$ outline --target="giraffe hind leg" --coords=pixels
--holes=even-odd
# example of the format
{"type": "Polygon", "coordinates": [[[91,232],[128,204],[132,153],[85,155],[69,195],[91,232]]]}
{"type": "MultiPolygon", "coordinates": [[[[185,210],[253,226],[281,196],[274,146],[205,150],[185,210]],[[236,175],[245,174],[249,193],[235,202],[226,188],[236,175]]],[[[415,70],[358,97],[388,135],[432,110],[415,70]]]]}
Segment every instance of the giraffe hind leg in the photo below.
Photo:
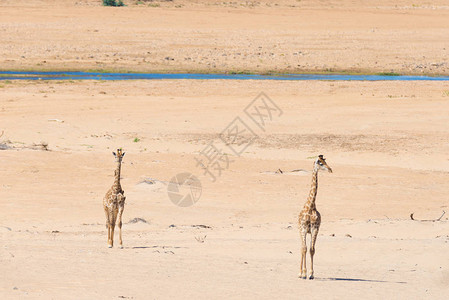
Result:
{"type": "Polygon", "coordinates": [[[119,209],[118,214],[118,225],[117,223],[119,230],[119,237],[120,247],[123,248],[122,233],[122,216],[124,208],[122,205],[119,209]]]}

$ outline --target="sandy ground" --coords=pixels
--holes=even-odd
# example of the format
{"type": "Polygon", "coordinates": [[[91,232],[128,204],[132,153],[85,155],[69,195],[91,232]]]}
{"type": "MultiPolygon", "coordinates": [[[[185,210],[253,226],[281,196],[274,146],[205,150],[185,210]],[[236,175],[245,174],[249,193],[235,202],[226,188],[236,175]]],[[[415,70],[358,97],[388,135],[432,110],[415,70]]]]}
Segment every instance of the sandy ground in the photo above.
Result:
{"type": "Polygon", "coordinates": [[[0,141],[12,149],[0,151],[2,161],[0,195],[2,214],[0,233],[2,241],[0,291],[2,298],[135,298],[267,298],[297,299],[302,295],[338,299],[344,297],[415,299],[443,299],[449,283],[448,257],[449,225],[447,213],[439,222],[410,221],[409,215],[414,211],[416,219],[436,219],[448,208],[449,171],[448,84],[425,82],[284,82],[262,81],[168,81],[85,82],[21,82],[1,83],[1,127],[5,132],[0,141]],[[308,194],[313,155],[325,154],[335,173],[321,175],[317,204],[323,219],[317,246],[314,281],[298,280],[300,244],[296,218],[308,194]],[[231,162],[214,183],[196,164],[196,159],[211,140],[218,147],[225,147],[217,137],[238,115],[260,136],[241,156],[229,155],[231,162]],[[120,145],[125,149],[122,184],[127,197],[124,219],[124,249],[107,249],[101,198],[113,181],[114,160],[111,151],[120,145]],[[180,172],[192,172],[202,181],[201,199],[193,207],[178,208],[168,199],[166,182],[180,172]],[[262,90],[284,111],[281,116],[274,115],[262,132],[244,116],[243,110],[262,90]],[[279,170],[305,169],[304,172],[275,174],[279,170]],[[157,179],[154,184],[140,183],[147,178],[157,179]],[[142,218],[148,222],[129,223],[133,218],[142,218]],[[39,146],[43,141],[50,151],[43,151],[39,146]],[[205,237],[204,243],[196,241],[205,237]]]}
{"type": "Polygon", "coordinates": [[[154,1],[136,5],[136,1],[124,1],[130,6],[117,8],[103,7],[100,1],[66,0],[48,1],[2,0],[0,4],[0,69],[95,70],[111,70],[153,72],[181,71],[212,72],[283,72],[298,73],[307,71],[342,72],[394,72],[406,74],[449,74],[449,4],[446,0],[424,1],[315,1],[304,0],[260,1],[154,1]]]}
{"type": "MultiPolygon", "coordinates": [[[[0,204],[0,299],[273,299],[345,299],[446,299],[449,291],[449,211],[436,222],[409,219],[434,220],[449,210],[449,82],[211,81],[5,81],[0,81],[0,204]],[[321,174],[317,205],[323,219],[317,243],[314,281],[298,280],[300,247],[297,216],[309,192],[313,159],[323,153],[335,173],[321,174]],[[111,152],[119,147],[126,151],[122,169],[122,185],[127,196],[123,225],[124,249],[108,249],[102,198],[113,181],[115,163],[111,152]],[[171,202],[166,189],[172,177],[185,171],[196,175],[203,187],[199,201],[191,207],[178,207],[171,202]],[[211,141],[230,161],[214,181],[196,163],[211,141]],[[262,91],[277,105],[277,109],[261,128],[243,112],[262,91]],[[218,136],[238,117],[253,131],[227,146],[218,136]],[[240,148],[252,136],[255,140],[238,156],[231,151],[240,148]]],[[[7,1],[0,1],[0,69],[114,69],[130,71],[165,71],[250,72],[331,70],[443,74],[448,74],[449,7],[445,1],[394,1],[356,1],[281,1],[277,2],[181,1],[134,4],[121,8],[103,8],[98,1],[7,1]]]]}

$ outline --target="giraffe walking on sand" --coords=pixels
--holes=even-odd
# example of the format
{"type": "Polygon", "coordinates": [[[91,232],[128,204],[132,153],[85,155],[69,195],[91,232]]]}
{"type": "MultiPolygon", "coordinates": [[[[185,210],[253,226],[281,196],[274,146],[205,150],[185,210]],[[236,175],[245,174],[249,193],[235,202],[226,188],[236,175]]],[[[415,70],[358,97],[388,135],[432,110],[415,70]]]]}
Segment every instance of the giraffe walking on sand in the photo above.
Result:
{"type": "Polygon", "coordinates": [[[122,226],[122,215],[124,208],[125,199],[124,192],[122,188],[120,183],[121,165],[122,159],[125,154],[120,147],[120,149],[117,149],[117,153],[112,152],[116,160],[117,166],[114,174],[115,176],[114,182],[111,188],[107,192],[103,200],[103,205],[106,217],[106,226],[108,230],[108,247],[113,248],[114,230],[117,218],[118,220],[119,236],[120,242],[120,246],[122,249],[122,234],[121,230],[122,226]]]}
{"type": "Polygon", "coordinates": [[[311,189],[307,201],[299,215],[299,225],[302,244],[301,255],[301,270],[299,277],[303,279],[307,279],[306,256],[307,251],[306,236],[310,232],[311,238],[310,247],[311,267],[309,279],[314,279],[313,260],[315,252],[315,245],[321,221],[320,213],[316,209],[315,201],[317,193],[318,183],[318,170],[326,170],[332,174],[332,169],[327,164],[322,155],[319,155],[317,159],[314,163],[314,168],[313,168],[311,189]]]}

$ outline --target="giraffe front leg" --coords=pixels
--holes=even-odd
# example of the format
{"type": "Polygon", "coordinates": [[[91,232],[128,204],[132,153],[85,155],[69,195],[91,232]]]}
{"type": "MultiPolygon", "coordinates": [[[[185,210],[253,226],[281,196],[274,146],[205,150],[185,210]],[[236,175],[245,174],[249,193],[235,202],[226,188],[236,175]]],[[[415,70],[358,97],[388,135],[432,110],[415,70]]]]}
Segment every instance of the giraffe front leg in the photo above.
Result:
{"type": "Polygon", "coordinates": [[[104,210],[106,219],[106,229],[108,229],[109,221],[109,217],[108,210],[106,206],[104,206],[104,210]]]}
{"type": "Polygon", "coordinates": [[[108,228],[108,248],[112,248],[113,246],[113,233],[112,216],[112,212],[109,213],[108,228]]]}
{"type": "Polygon", "coordinates": [[[112,248],[113,246],[112,238],[111,237],[112,228],[111,224],[108,224],[108,248],[112,248]]]}
{"type": "Polygon", "coordinates": [[[309,279],[312,280],[314,279],[314,275],[313,260],[315,252],[315,245],[318,233],[319,227],[312,227],[311,234],[312,238],[311,239],[310,249],[311,263],[311,270],[309,279]]]}
{"type": "Polygon", "coordinates": [[[307,230],[300,229],[302,230],[300,231],[302,244],[301,253],[301,266],[300,264],[301,271],[299,275],[300,278],[305,279],[307,278],[306,258],[307,247],[306,244],[306,238],[307,230]]]}
{"type": "Polygon", "coordinates": [[[305,279],[307,278],[307,274],[306,259],[307,247],[302,247],[301,260],[301,269],[300,278],[305,279]]]}
{"type": "Polygon", "coordinates": [[[111,222],[110,229],[111,227],[110,242],[109,247],[111,248],[113,247],[114,235],[115,226],[116,222],[117,214],[117,210],[114,211],[110,213],[112,214],[111,218],[111,222]]]}
{"type": "Polygon", "coordinates": [[[111,235],[110,216],[109,210],[105,207],[104,208],[106,219],[106,227],[108,231],[108,247],[110,248],[112,247],[111,240],[111,235]]]}

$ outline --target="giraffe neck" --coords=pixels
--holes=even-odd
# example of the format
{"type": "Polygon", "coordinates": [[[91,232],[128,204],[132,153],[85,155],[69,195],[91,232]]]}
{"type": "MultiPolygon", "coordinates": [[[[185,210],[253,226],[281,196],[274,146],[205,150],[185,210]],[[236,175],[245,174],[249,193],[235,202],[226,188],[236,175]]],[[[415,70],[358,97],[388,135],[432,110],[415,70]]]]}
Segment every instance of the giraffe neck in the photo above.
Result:
{"type": "Polygon", "coordinates": [[[314,210],[316,209],[315,202],[317,193],[318,183],[318,170],[314,168],[312,176],[312,180],[310,192],[305,206],[310,210],[314,210]]]}
{"type": "Polygon", "coordinates": [[[113,187],[115,190],[120,191],[121,189],[120,180],[121,166],[121,162],[118,162],[117,165],[115,172],[115,177],[113,187]]]}

